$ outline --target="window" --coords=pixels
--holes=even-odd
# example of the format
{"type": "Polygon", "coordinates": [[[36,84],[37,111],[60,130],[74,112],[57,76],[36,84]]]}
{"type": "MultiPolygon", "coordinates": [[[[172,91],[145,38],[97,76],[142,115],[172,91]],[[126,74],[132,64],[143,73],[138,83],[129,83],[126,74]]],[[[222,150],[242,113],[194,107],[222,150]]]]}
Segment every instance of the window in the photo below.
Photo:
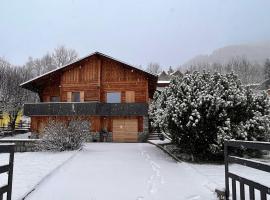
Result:
{"type": "Polygon", "coordinates": [[[60,102],[60,97],[58,96],[51,96],[50,98],[50,102],[60,102]]]}
{"type": "Polygon", "coordinates": [[[80,92],[72,92],[71,98],[72,102],[80,102],[80,92]]]}
{"type": "Polygon", "coordinates": [[[107,103],[121,103],[121,93],[119,92],[108,92],[107,95],[107,103]]]}

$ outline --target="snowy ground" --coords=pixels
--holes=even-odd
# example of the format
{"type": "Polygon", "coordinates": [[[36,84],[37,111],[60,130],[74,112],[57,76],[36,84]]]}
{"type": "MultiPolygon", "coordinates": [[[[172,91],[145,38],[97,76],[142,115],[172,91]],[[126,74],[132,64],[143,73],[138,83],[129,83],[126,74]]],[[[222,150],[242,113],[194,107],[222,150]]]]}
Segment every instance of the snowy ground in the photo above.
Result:
{"type": "MultiPolygon", "coordinates": [[[[36,184],[43,180],[36,188],[26,199],[30,200],[43,199],[57,200],[62,199],[68,200],[71,199],[104,200],[110,199],[125,200],[162,200],[166,199],[173,200],[207,200],[216,199],[214,192],[215,188],[224,189],[224,165],[204,164],[176,163],[162,151],[153,145],[144,143],[139,144],[91,143],[86,146],[83,150],[75,154],[75,152],[53,153],[15,153],[15,160],[14,178],[13,193],[13,199],[20,199],[26,194],[33,189],[36,184]],[[66,160],[65,164],[61,165],[66,160]],[[50,176],[46,177],[51,172],[50,176]]],[[[230,166],[230,171],[238,174],[242,176],[270,186],[270,174],[239,165],[234,164],[230,166]]],[[[7,161],[7,157],[0,155],[0,165],[7,161]]],[[[0,177],[1,183],[3,185],[3,177],[0,177]]]]}
{"type": "MultiPolygon", "coordinates": [[[[77,152],[48,153],[50,152],[28,152],[26,153],[15,153],[14,168],[13,184],[13,188],[12,199],[15,200],[21,199],[30,191],[45,177],[51,172],[71,157],[77,152]]],[[[8,154],[0,154],[0,165],[8,164],[8,154]]],[[[1,174],[0,179],[0,186],[7,184],[7,174],[1,174]]]]}
{"type": "Polygon", "coordinates": [[[88,145],[71,160],[63,166],[36,188],[34,192],[29,195],[27,199],[44,199],[57,200],[62,199],[69,200],[78,199],[101,200],[115,199],[120,200],[162,200],[166,199],[173,200],[197,200],[199,199],[206,200],[216,199],[208,179],[204,176],[199,174],[196,170],[185,163],[176,163],[162,151],[153,145],[144,143],[138,144],[95,143],[88,145]]]}
{"type": "Polygon", "coordinates": [[[168,144],[172,142],[168,139],[163,139],[165,140],[147,140],[151,143],[156,144],[168,144]]]}
{"type": "MultiPolygon", "coordinates": [[[[224,165],[204,164],[198,165],[200,164],[191,164],[189,165],[199,173],[207,178],[212,184],[211,186],[220,189],[224,189],[225,185],[225,182],[224,165]]],[[[233,164],[229,165],[229,171],[236,174],[241,176],[242,177],[247,178],[256,182],[258,182],[268,187],[270,187],[270,175],[269,173],[258,170],[244,166],[236,164],[233,164]]],[[[249,190],[248,186],[245,187],[246,199],[249,199],[249,190]]],[[[256,199],[260,199],[260,195],[258,191],[256,189],[255,191],[256,199]]],[[[237,195],[239,198],[239,184],[237,181],[237,195]]],[[[268,196],[267,199],[270,200],[270,196],[268,196]]]]}

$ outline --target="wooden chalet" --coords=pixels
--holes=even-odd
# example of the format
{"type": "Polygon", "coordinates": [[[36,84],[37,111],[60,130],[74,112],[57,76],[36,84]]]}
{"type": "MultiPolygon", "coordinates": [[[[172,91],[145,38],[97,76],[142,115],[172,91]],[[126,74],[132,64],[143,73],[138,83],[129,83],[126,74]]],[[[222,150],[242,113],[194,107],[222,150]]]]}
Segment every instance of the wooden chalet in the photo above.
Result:
{"type": "Polygon", "coordinates": [[[40,99],[40,103],[32,103],[24,105],[24,114],[31,117],[31,131],[42,135],[42,131],[47,124],[49,120],[56,120],[67,123],[73,118],[77,118],[91,122],[91,134],[98,136],[100,131],[106,129],[109,133],[109,141],[118,142],[135,142],[139,141],[140,135],[148,134],[148,105],[156,89],[157,81],[156,76],[99,52],[96,52],[65,66],[56,69],[28,81],[21,84],[21,87],[38,93],[40,99]]]}

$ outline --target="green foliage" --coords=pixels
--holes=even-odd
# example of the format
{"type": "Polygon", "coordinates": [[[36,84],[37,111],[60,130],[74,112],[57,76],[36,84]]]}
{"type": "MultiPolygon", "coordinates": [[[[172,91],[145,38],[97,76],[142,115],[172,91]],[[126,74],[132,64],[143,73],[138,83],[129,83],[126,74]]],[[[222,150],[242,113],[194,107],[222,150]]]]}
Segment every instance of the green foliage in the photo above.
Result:
{"type": "Polygon", "coordinates": [[[186,153],[192,154],[194,156],[201,159],[207,160],[222,156],[224,140],[231,139],[258,140],[268,141],[269,130],[267,125],[269,117],[269,102],[266,94],[259,96],[255,96],[252,91],[243,87],[236,75],[232,73],[223,75],[216,73],[212,74],[208,73],[201,73],[195,72],[191,74],[187,74],[183,77],[174,78],[166,89],[159,94],[155,94],[154,99],[150,107],[150,116],[153,127],[170,135],[173,142],[186,153]],[[259,135],[255,135],[258,130],[261,130],[259,135]],[[262,130],[261,126],[266,127],[262,130]]]}

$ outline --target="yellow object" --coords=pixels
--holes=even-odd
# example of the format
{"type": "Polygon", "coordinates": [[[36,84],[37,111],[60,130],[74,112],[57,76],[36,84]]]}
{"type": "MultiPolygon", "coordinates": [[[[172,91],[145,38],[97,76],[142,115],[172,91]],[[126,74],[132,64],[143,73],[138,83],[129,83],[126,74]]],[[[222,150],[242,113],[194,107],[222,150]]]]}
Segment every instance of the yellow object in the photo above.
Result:
{"type": "MultiPolygon", "coordinates": [[[[0,127],[8,127],[8,126],[10,122],[10,118],[8,114],[9,113],[4,112],[3,113],[0,117],[0,127]]],[[[22,119],[23,115],[23,110],[20,110],[18,113],[16,120],[16,128],[17,126],[22,119]]]]}
{"type": "Polygon", "coordinates": [[[3,113],[0,117],[0,127],[8,127],[8,125],[10,121],[10,119],[8,113],[4,112],[3,113]]]}
{"type": "Polygon", "coordinates": [[[21,121],[23,116],[23,110],[20,110],[18,113],[15,123],[15,129],[21,121]]]}

